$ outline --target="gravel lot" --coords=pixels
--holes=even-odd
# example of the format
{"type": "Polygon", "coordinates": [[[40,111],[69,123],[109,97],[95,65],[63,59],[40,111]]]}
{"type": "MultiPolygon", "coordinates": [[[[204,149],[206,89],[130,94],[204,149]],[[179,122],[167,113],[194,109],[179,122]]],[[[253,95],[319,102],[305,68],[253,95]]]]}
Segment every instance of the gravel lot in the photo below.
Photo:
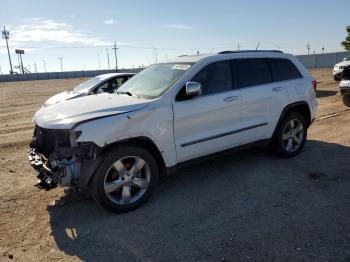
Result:
{"type": "Polygon", "coordinates": [[[36,182],[33,171],[26,158],[26,153],[33,129],[31,118],[34,113],[48,97],[62,90],[72,87],[87,79],[74,79],[5,83],[0,84],[0,261],[299,261],[350,261],[350,176],[349,172],[350,156],[350,109],[343,106],[338,90],[338,84],[332,80],[331,69],[320,69],[311,71],[318,81],[318,95],[319,106],[317,119],[309,130],[308,140],[303,153],[293,159],[279,159],[272,155],[264,148],[255,148],[185,168],[163,181],[154,195],[144,206],[133,212],[120,215],[112,214],[97,207],[92,200],[80,193],[57,188],[48,192],[38,190],[33,186],[36,182]]]}

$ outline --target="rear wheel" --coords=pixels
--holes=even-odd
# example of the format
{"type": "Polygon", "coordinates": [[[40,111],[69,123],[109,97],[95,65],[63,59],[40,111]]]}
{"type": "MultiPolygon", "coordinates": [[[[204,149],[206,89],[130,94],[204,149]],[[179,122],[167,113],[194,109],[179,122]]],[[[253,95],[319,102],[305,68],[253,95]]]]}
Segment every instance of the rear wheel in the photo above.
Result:
{"type": "Polygon", "coordinates": [[[149,198],[157,183],[159,174],[157,163],[152,155],[145,148],[134,146],[124,146],[116,149],[115,151],[107,153],[104,159],[93,178],[91,185],[92,194],[95,200],[103,207],[114,212],[126,212],[134,209],[141,205],[149,198]]]}
{"type": "Polygon", "coordinates": [[[283,157],[292,157],[300,153],[305,145],[307,134],[307,126],[305,118],[301,114],[294,112],[290,112],[284,119],[282,123],[279,127],[276,139],[277,139],[276,144],[277,153],[283,157]]]}
{"type": "Polygon", "coordinates": [[[343,98],[343,102],[345,106],[350,107],[350,96],[348,95],[343,95],[342,100],[343,98]]]}

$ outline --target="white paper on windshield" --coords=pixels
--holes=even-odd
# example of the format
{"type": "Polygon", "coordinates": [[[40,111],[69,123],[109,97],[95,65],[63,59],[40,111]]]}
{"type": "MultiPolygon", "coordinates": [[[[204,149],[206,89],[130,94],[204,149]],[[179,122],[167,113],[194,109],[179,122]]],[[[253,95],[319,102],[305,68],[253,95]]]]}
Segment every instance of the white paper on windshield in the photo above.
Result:
{"type": "Polygon", "coordinates": [[[184,70],[186,70],[190,68],[190,65],[186,64],[177,64],[173,65],[171,69],[184,70]]]}

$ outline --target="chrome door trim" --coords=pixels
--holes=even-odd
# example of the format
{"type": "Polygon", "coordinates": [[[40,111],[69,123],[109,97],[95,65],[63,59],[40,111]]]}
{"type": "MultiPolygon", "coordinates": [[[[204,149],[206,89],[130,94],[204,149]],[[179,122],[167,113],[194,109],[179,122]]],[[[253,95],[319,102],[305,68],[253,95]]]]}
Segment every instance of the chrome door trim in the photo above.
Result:
{"type": "Polygon", "coordinates": [[[196,140],[195,140],[181,144],[181,147],[184,147],[207,141],[230,135],[245,131],[260,127],[264,126],[268,124],[267,122],[259,124],[258,124],[235,130],[219,134],[204,138],[196,140]]]}

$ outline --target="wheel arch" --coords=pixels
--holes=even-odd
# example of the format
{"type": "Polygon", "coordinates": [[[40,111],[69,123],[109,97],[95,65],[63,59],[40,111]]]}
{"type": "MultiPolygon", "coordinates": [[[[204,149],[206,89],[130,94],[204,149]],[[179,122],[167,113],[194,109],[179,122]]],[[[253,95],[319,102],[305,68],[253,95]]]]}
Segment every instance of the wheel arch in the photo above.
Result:
{"type": "Polygon", "coordinates": [[[107,145],[102,148],[101,154],[104,154],[110,151],[116,150],[118,147],[122,147],[124,145],[134,145],[142,147],[150,152],[154,157],[158,164],[159,168],[160,175],[164,175],[166,171],[166,164],[161,152],[155,142],[153,141],[148,137],[142,136],[138,136],[140,137],[136,137],[119,140],[114,142],[107,145]]]}
{"type": "Polygon", "coordinates": [[[275,138],[279,128],[283,121],[283,120],[287,114],[291,112],[295,112],[300,114],[305,118],[308,128],[311,124],[311,112],[309,107],[306,101],[299,101],[290,104],[285,107],[282,112],[275,128],[272,138],[275,138]]]}

